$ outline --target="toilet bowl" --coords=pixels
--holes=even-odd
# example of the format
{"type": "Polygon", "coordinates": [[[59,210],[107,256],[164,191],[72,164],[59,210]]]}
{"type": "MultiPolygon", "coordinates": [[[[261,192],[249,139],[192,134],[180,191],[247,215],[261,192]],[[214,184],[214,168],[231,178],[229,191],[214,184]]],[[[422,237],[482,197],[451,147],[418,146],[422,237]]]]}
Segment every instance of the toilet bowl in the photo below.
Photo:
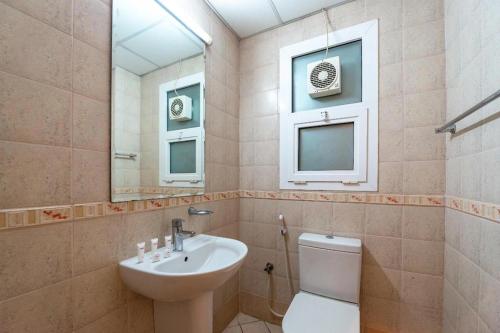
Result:
{"type": "Polygon", "coordinates": [[[360,315],[359,306],[356,304],[328,298],[301,291],[294,298],[283,320],[282,326],[284,333],[306,333],[310,332],[319,333],[360,333],[360,315]]]}
{"type": "Polygon", "coordinates": [[[360,326],[359,296],[361,272],[361,241],[357,239],[321,235],[308,233],[304,233],[299,238],[300,293],[296,294],[284,317],[282,325],[283,333],[360,333],[360,326]]]}

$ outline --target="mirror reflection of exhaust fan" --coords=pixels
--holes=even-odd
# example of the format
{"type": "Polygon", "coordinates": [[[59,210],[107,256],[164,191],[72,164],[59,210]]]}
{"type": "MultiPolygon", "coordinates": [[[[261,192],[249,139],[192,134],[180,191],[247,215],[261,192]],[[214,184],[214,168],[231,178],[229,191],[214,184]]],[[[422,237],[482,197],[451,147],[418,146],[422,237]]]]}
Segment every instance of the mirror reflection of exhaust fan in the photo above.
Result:
{"type": "Polygon", "coordinates": [[[171,120],[184,121],[192,119],[192,99],[189,97],[184,95],[180,95],[170,98],[169,99],[169,117],[171,120]]]}
{"type": "Polygon", "coordinates": [[[310,63],[307,66],[308,94],[314,98],[327,96],[341,93],[341,77],[340,58],[337,56],[310,63]]]}

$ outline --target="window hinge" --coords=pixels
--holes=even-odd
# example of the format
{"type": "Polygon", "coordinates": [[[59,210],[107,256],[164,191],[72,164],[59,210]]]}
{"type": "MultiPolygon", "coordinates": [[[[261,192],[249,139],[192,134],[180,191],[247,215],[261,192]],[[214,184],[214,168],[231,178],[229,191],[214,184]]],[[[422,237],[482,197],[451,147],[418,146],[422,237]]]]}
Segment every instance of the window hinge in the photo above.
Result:
{"type": "Polygon", "coordinates": [[[360,182],[356,181],[350,180],[352,181],[342,181],[342,184],[345,185],[354,185],[359,183],[360,182]]]}
{"type": "Polygon", "coordinates": [[[307,181],[299,180],[301,181],[294,181],[292,182],[296,185],[307,185],[307,181]]]}

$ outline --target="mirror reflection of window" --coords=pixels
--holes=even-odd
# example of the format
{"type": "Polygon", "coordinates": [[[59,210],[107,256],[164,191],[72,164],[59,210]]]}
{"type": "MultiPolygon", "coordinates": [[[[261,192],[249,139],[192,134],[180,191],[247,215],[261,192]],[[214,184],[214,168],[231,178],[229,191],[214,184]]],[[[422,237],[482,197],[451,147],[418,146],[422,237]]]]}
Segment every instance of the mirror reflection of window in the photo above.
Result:
{"type": "Polygon", "coordinates": [[[203,193],[204,181],[204,161],[203,96],[204,80],[190,85],[183,84],[183,80],[196,74],[203,78],[205,68],[204,43],[174,16],[153,0],[113,0],[112,50],[112,201],[122,201],[185,194],[196,194],[203,193]],[[178,119],[168,119],[168,99],[185,95],[185,99],[177,98],[174,107],[181,113],[178,119]],[[184,139],[175,141],[165,137],[162,132],[167,130],[172,132],[184,129],[184,134],[174,132],[177,137],[184,135],[184,139]],[[191,108],[190,120],[184,116],[185,112],[179,109],[183,101],[191,108]],[[193,139],[187,138],[185,130],[191,128],[198,128],[193,139]],[[173,89],[161,92],[160,86],[169,82],[175,83],[173,89]],[[175,177],[170,178],[163,173],[172,170],[175,177]],[[166,102],[164,112],[159,108],[166,102]],[[161,116],[166,123],[163,129],[161,116]],[[181,175],[190,175],[182,178],[181,175]]]}

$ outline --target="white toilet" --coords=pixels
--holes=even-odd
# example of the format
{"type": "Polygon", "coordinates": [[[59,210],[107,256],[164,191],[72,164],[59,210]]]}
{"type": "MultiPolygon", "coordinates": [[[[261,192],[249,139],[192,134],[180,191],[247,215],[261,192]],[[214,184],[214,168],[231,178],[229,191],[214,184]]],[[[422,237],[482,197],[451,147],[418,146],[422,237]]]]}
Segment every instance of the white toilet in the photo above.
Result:
{"type": "Polygon", "coordinates": [[[360,326],[359,296],[360,290],[361,268],[361,241],[357,239],[338,237],[329,238],[324,235],[304,233],[299,238],[300,293],[296,294],[283,320],[282,327],[284,333],[360,333],[360,326]]]}

